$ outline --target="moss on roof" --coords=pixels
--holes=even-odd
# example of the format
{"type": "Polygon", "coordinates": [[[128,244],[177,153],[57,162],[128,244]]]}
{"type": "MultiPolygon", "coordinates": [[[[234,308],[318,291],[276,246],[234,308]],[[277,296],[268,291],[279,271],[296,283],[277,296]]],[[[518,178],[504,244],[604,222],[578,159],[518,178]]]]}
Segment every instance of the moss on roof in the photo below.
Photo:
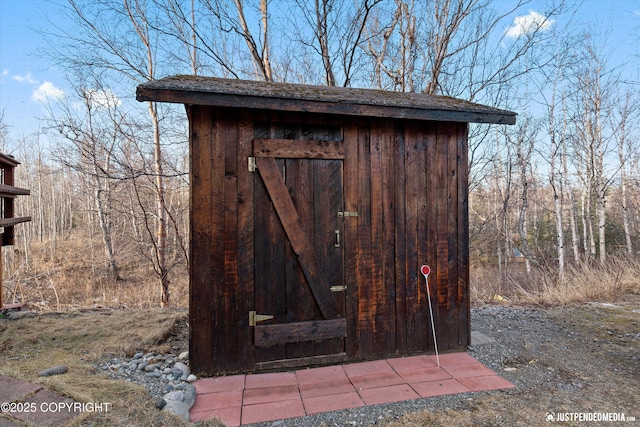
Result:
{"type": "Polygon", "coordinates": [[[418,93],[396,92],[368,89],[305,85],[286,83],[255,81],[196,76],[178,75],[142,84],[138,87],[137,96],[138,101],[158,101],[208,105],[228,106],[231,99],[243,99],[241,107],[275,109],[294,111],[297,104],[301,111],[310,111],[341,114],[456,121],[513,124],[517,115],[513,112],[499,109],[451,97],[418,93]]]}

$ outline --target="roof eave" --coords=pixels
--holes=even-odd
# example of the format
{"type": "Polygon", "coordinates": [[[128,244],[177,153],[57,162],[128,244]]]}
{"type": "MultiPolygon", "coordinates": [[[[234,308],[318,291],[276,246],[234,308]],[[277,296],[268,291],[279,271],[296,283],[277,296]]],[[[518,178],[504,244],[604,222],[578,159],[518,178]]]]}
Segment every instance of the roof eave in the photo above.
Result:
{"type": "Polygon", "coordinates": [[[138,86],[136,96],[137,101],[146,101],[176,103],[188,105],[199,105],[219,107],[265,109],[284,111],[298,111],[314,113],[395,118],[404,119],[464,122],[469,123],[515,124],[516,118],[516,113],[499,110],[495,113],[456,111],[441,109],[425,109],[352,103],[345,101],[339,103],[287,98],[277,98],[257,96],[214,93],[210,92],[155,88],[138,86]]]}

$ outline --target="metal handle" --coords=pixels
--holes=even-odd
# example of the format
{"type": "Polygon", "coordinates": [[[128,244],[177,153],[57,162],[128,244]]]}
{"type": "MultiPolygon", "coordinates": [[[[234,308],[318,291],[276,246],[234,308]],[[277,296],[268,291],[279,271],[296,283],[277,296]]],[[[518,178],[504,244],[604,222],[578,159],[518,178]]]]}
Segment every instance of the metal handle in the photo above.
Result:
{"type": "Polygon", "coordinates": [[[340,230],[336,229],[335,232],[335,245],[333,245],[337,248],[341,246],[340,235],[340,230]]]}

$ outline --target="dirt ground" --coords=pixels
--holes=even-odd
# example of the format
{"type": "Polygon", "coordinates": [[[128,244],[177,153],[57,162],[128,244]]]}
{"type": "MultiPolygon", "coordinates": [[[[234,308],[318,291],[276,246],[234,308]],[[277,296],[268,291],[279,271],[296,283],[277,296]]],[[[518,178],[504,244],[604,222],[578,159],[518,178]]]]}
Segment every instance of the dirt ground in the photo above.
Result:
{"type": "MultiPolygon", "coordinates": [[[[458,425],[515,426],[549,425],[548,417],[565,425],[608,425],[601,418],[611,413],[626,417],[623,425],[640,426],[640,295],[630,294],[617,304],[593,303],[561,307],[518,307],[495,305],[477,307],[472,310],[472,329],[493,338],[496,342],[472,347],[468,352],[517,386],[512,390],[446,396],[336,412],[317,416],[279,422],[279,426],[385,425],[390,426],[458,425]],[[599,421],[590,422],[570,419],[580,417],[600,417],[599,421]]],[[[157,411],[145,390],[140,386],[110,379],[94,366],[99,360],[112,356],[130,356],[137,351],[175,352],[187,348],[187,326],[185,309],[118,311],[97,311],[42,315],[18,320],[0,319],[0,373],[42,384],[51,390],[81,401],[106,401],[114,403],[112,414],[85,414],[74,421],[74,425],[183,425],[180,421],[157,411]],[[59,364],[69,365],[68,374],[47,378],[37,378],[36,373],[42,369],[59,364]]]]}

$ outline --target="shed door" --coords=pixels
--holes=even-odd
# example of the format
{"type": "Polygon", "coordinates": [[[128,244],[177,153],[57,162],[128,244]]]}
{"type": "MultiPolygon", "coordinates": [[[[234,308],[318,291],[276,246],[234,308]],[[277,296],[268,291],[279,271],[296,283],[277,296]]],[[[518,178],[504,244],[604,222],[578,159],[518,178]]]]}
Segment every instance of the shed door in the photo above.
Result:
{"type": "MultiPolygon", "coordinates": [[[[256,363],[343,353],[346,330],[342,217],[338,213],[343,209],[343,161],[339,159],[282,158],[285,154],[260,149],[262,141],[256,140],[254,144],[256,163],[254,210],[255,226],[255,323],[254,330],[256,363]]],[[[299,144],[311,146],[308,140],[299,144]]]]}

